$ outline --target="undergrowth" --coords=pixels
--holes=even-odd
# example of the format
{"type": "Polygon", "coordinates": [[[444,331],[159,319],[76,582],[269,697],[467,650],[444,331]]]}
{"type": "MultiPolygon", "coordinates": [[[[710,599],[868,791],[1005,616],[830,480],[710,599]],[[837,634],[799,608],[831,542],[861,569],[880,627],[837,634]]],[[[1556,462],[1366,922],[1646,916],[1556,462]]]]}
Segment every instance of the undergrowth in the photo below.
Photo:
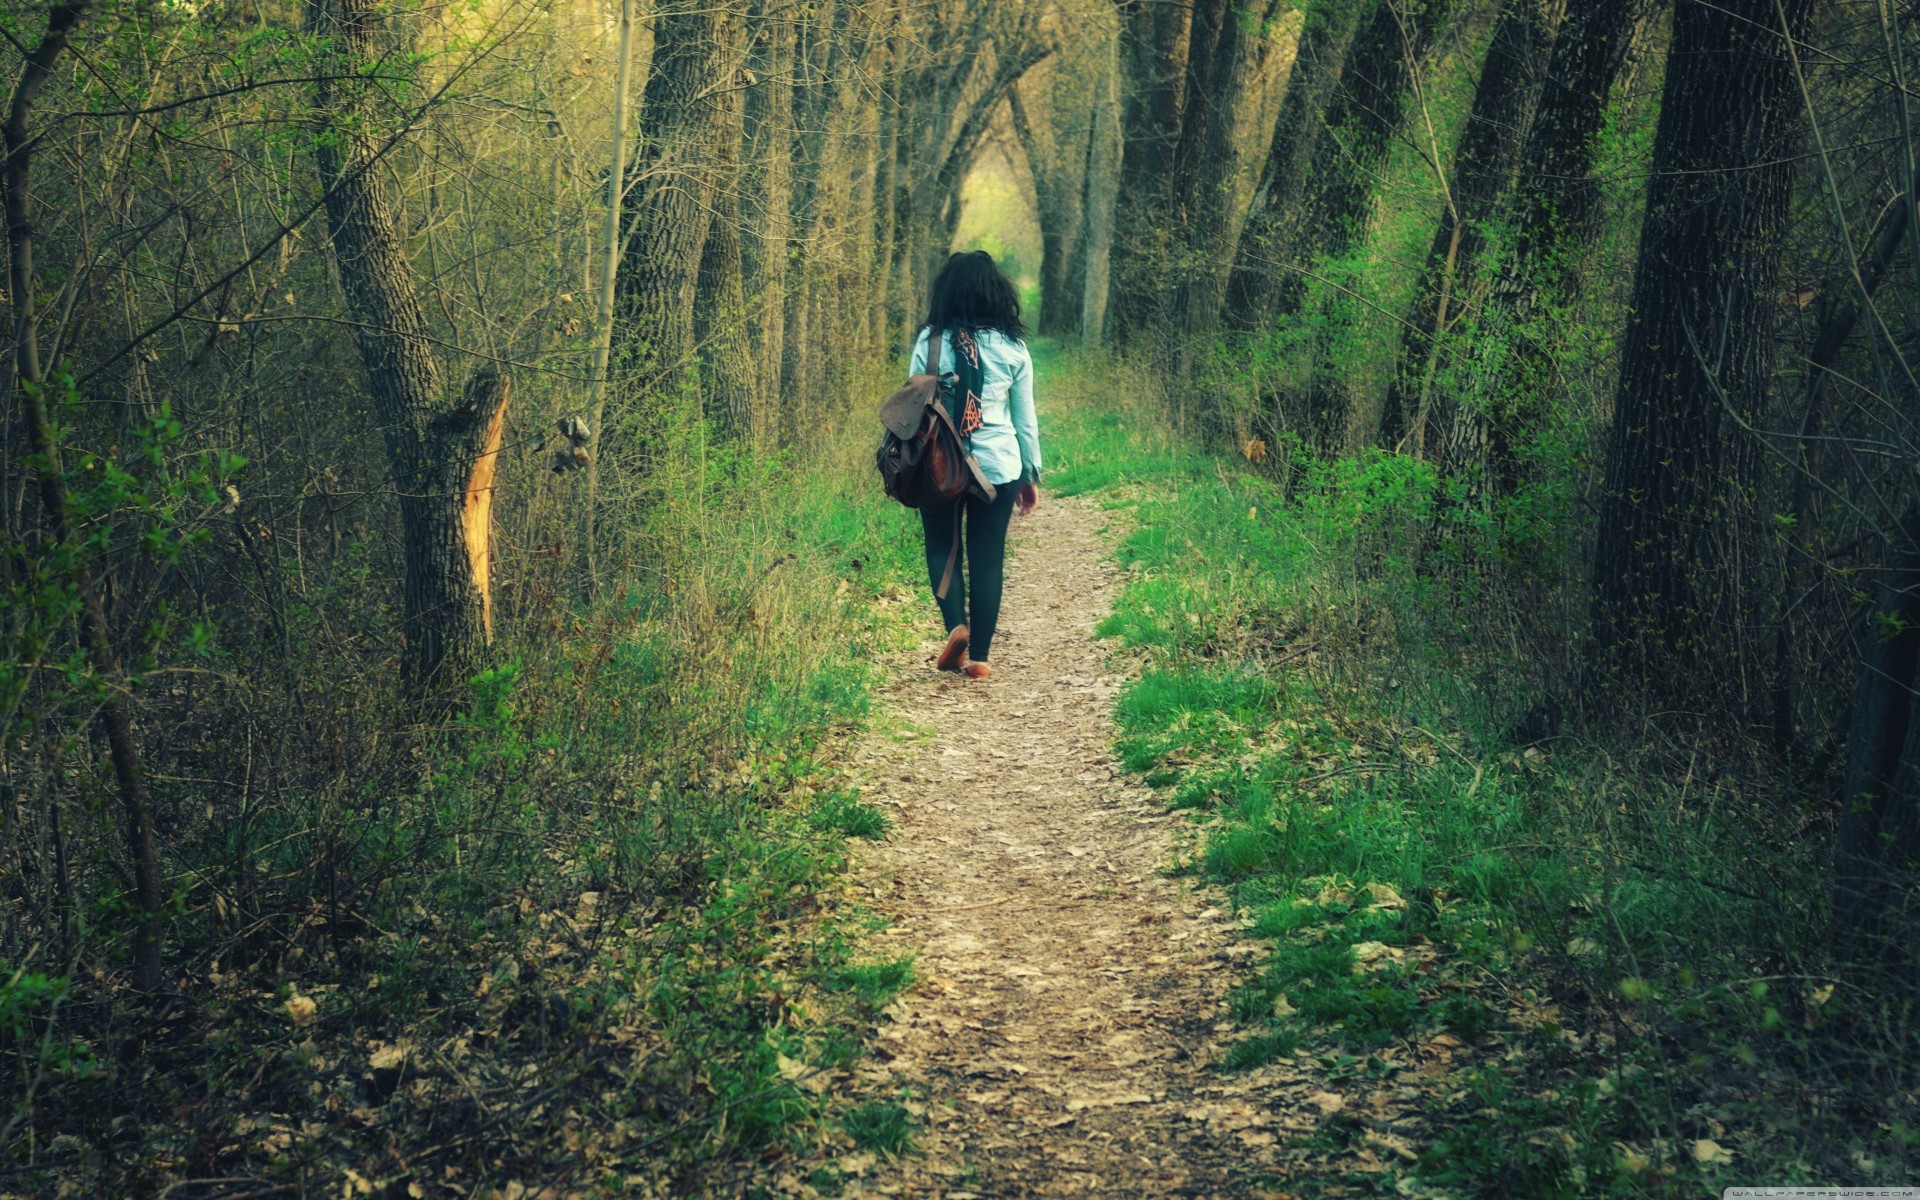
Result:
{"type": "MultiPolygon", "coordinates": [[[[1249,936],[1271,943],[1270,956],[1230,999],[1243,1036],[1218,1066],[1236,1072],[1292,1055],[1420,1092],[1417,1162],[1387,1156],[1367,1178],[1382,1194],[1514,1196],[1692,1196],[1740,1183],[1899,1183],[1913,1170],[1915,1028],[1901,992],[1832,960],[1823,901],[1829,850],[1814,798],[1759,749],[1728,741],[1650,748],[1568,734],[1555,708],[1554,658],[1501,624],[1502,606],[1540,608],[1538,564],[1556,554],[1551,513],[1461,514],[1423,463],[1382,453],[1269,473],[1180,444],[1135,375],[1089,355],[1054,365],[1049,394],[1077,398],[1052,410],[1053,485],[1127,509],[1131,531],[1118,551],[1131,580],[1101,632],[1144,667],[1118,705],[1120,756],[1199,826],[1198,848],[1182,869],[1228,889],[1249,936]]],[[[1313,1136],[1346,1141],[1366,1132],[1343,1115],[1313,1136]]]]}
{"type": "Polygon", "coordinates": [[[911,1140],[889,1113],[839,1112],[824,1082],[856,1060],[873,1012],[912,980],[907,961],[871,961],[860,947],[873,922],[838,892],[847,839],[883,836],[887,818],[849,791],[834,765],[835,749],[866,717],[872,651],[903,635],[897,613],[919,571],[907,514],[877,496],[864,423],[801,460],[763,463],[718,454],[645,505],[644,525],[619,531],[629,560],[604,602],[518,595],[508,642],[453,724],[382,741],[335,728],[331,744],[353,760],[319,786],[277,788],[183,815],[167,840],[188,871],[174,881],[167,993],[142,1001],[93,963],[120,959],[134,919],[122,902],[75,914],[68,960],[11,963],[0,977],[0,1056],[8,1089],[0,1194],[197,1195],[183,1180],[263,1180],[273,1194],[514,1195],[567,1181],[569,1194],[668,1195],[722,1180],[749,1155],[763,1163],[853,1143],[898,1153],[911,1140]]]}

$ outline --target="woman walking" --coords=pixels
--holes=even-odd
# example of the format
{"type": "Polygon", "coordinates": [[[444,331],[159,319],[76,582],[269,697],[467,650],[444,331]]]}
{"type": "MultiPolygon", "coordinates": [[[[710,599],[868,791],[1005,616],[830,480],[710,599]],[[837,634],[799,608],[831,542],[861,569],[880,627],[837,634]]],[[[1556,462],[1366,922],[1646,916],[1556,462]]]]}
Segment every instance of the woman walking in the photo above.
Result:
{"type": "Polygon", "coordinates": [[[1038,504],[1038,484],[1042,464],[1032,391],[1033,369],[1015,288],[984,250],[952,255],[933,281],[927,321],[916,339],[909,374],[927,374],[929,330],[943,331],[933,374],[955,373],[953,415],[987,481],[996,487],[996,499],[988,503],[970,493],[960,501],[959,521],[949,512],[921,513],[929,575],[949,634],[936,664],[939,669],[985,679],[991,672],[988,661],[1001,607],[1006,537],[1012,514],[1029,515],[1038,504]],[[957,535],[962,541],[956,576],[944,599],[937,595],[957,535]]]}

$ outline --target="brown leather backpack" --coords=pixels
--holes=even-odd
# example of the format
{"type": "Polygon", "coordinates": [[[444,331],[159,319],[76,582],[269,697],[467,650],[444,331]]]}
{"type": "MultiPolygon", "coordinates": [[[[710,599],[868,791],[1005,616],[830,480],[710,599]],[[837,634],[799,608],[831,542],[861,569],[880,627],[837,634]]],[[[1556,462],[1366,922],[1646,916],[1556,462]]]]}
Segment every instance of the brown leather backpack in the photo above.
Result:
{"type": "MultiPolygon", "coordinates": [[[[970,492],[991,503],[997,490],[986,478],[948,412],[942,393],[942,376],[931,372],[912,376],[881,406],[880,415],[884,430],[876,461],[886,493],[908,507],[935,512],[951,507],[957,531],[960,517],[959,502],[970,492]]],[[[959,540],[957,536],[936,594],[944,599],[953,575],[959,540]]],[[[929,330],[928,366],[937,367],[943,330],[929,330]]]]}

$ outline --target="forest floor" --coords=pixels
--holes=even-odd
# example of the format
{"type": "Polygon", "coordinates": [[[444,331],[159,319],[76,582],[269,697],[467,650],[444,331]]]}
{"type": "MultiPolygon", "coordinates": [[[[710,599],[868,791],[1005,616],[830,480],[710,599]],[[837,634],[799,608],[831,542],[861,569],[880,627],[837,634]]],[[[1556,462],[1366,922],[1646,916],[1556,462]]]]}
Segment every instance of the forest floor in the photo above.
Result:
{"type": "MultiPolygon", "coordinates": [[[[1107,515],[1085,499],[1060,499],[1016,523],[1014,557],[992,679],[977,682],[932,671],[933,642],[898,657],[860,767],[865,798],[893,816],[893,833],[856,868],[857,887],[889,922],[884,939],[913,956],[917,983],[884,1010],[874,1050],[851,1084],[879,1110],[898,1104],[913,1118],[916,1153],[843,1155],[834,1164],[848,1195],[973,1196],[1261,1196],[1286,1194],[1288,1179],[1308,1171],[1324,1180],[1383,1171],[1395,1154],[1411,1158],[1411,1145],[1388,1131],[1338,1149],[1302,1146],[1300,1137],[1340,1110],[1368,1111],[1368,1125],[1389,1131],[1404,1098],[1373,1084],[1370,1095],[1343,1093],[1305,1054],[1230,1075],[1217,1065],[1235,1030],[1224,997],[1263,951],[1217,894],[1169,870],[1187,849],[1182,820],[1113,758],[1113,702],[1127,680],[1094,635],[1126,576],[1113,557],[1107,515]]],[[[788,1191],[811,1191],[789,1175],[788,1191]]]]}

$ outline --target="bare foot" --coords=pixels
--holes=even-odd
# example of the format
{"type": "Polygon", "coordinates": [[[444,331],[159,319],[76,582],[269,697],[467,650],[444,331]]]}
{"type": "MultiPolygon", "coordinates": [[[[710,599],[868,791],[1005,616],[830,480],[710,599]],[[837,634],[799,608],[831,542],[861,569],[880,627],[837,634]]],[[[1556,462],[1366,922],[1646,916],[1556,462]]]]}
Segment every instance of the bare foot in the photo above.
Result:
{"type": "Polygon", "coordinates": [[[970,637],[967,625],[959,625],[951,631],[945,646],[936,660],[936,668],[941,671],[958,672],[962,670],[970,637]]]}

